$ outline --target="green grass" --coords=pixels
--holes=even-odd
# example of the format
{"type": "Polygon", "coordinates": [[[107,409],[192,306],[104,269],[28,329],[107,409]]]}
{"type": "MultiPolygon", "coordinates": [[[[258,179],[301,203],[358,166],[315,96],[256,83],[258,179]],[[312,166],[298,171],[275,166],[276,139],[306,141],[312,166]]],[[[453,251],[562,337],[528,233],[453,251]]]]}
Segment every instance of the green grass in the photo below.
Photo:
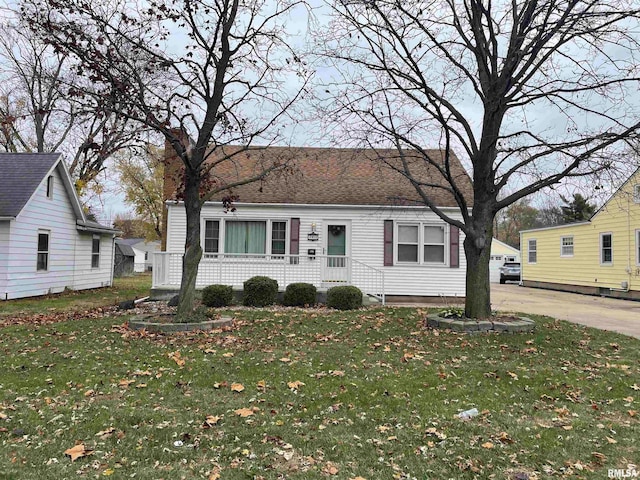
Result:
{"type": "Polygon", "coordinates": [[[59,294],[4,301],[0,302],[0,318],[32,313],[75,311],[81,311],[93,308],[114,305],[121,301],[148,296],[151,286],[151,274],[141,274],[129,277],[115,278],[113,287],[87,290],[69,291],[59,294]]]}
{"type": "Polygon", "coordinates": [[[7,417],[0,424],[0,479],[83,478],[189,479],[206,478],[219,470],[222,479],[406,478],[427,479],[508,479],[526,473],[531,478],[606,478],[608,468],[627,468],[627,463],[638,463],[639,420],[640,341],[627,337],[539,317],[535,333],[512,335],[462,335],[422,329],[422,311],[403,307],[352,312],[291,309],[231,311],[238,321],[232,330],[207,334],[164,336],[134,333],[122,328],[123,318],[80,320],[35,327],[13,326],[0,330],[0,412],[7,417]],[[62,453],[79,441],[95,449],[93,454],[72,462],[62,453]],[[454,415],[475,406],[482,414],[469,421],[462,421],[454,415]],[[221,417],[216,425],[203,429],[206,415],[221,417]],[[233,412],[240,408],[253,409],[254,415],[244,418],[233,412]],[[177,351],[186,362],[182,367],[169,356],[177,351]],[[244,392],[231,392],[232,383],[243,384],[244,392]],[[95,434],[111,428],[113,433],[100,437],[95,434]],[[305,383],[290,389],[290,382],[305,383]]]}

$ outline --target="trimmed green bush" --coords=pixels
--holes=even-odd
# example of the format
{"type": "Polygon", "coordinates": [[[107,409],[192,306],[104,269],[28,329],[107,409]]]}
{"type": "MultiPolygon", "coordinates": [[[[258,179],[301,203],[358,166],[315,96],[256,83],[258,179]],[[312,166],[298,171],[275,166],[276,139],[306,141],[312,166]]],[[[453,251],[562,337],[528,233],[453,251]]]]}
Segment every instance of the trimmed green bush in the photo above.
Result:
{"type": "Polygon", "coordinates": [[[287,286],[283,298],[283,304],[286,306],[297,306],[314,305],[316,301],[317,288],[313,285],[308,283],[292,283],[287,286]]]}
{"type": "Polygon", "coordinates": [[[209,307],[223,307],[228,306],[232,303],[233,297],[233,291],[232,286],[217,284],[213,285],[210,285],[204,288],[202,292],[202,303],[209,307]]]}
{"type": "Polygon", "coordinates": [[[278,284],[276,280],[263,276],[255,276],[244,282],[243,304],[246,306],[262,307],[273,304],[276,302],[278,291],[278,284]]]}
{"type": "Polygon", "coordinates": [[[363,298],[361,290],[354,286],[338,286],[330,288],[327,292],[327,306],[333,308],[340,310],[349,310],[356,309],[362,306],[362,298],[363,298]]]}

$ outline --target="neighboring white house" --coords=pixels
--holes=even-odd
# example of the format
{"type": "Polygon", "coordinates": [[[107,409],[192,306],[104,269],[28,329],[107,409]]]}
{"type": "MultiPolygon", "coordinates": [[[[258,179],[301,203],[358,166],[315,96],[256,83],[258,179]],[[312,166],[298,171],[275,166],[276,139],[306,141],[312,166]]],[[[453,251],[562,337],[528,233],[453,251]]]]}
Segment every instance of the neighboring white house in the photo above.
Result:
{"type": "MultiPolygon", "coordinates": [[[[422,203],[414,188],[404,176],[376,161],[376,155],[384,155],[388,161],[399,155],[396,150],[376,151],[372,150],[268,147],[252,149],[237,156],[235,166],[243,177],[266,157],[292,159],[293,173],[268,178],[265,182],[244,185],[233,190],[234,210],[225,212],[221,201],[206,202],[201,213],[201,240],[204,252],[197,279],[197,287],[218,283],[241,287],[243,282],[254,275],[265,275],[277,279],[281,289],[292,282],[309,282],[322,289],[341,284],[353,284],[368,294],[395,300],[408,300],[412,297],[465,297],[465,259],[462,245],[463,237],[459,229],[446,223],[422,203]]],[[[179,288],[185,240],[186,213],[182,202],[167,201],[166,251],[155,255],[153,288],[179,288]]],[[[431,192],[437,206],[455,219],[462,218],[453,196],[444,188],[433,188],[431,192]]],[[[439,173],[409,152],[404,152],[416,173],[431,184],[446,185],[439,173]]],[[[451,155],[451,174],[466,197],[472,196],[470,179],[455,155],[451,155]]],[[[178,178],[175,157],[166,159],[173,167],[166,169],[165,198],[170,198],[175,189],[172,179],[178,178]]],[[[441,160],[444,152],[430,149],[429,156],[441,160]]],[[[231,174],[223,180],[232,183],[235,176],[231,174]]]]}
{"type": "Polygon", "coordinates": [[[517,249],[495,238],[492,239],[490,262],[489,266],[490,272],[490,282],[495,283],[499,283],[500,279],[500,272],[499,268],[506,262],[520,262],[520,251],[517,249]]]}
{"type": "Polygon", "coordinates": [[[130,238],[126,239],[119,239],[119,242],[131,246],[135,254],[134,267],[134,272],[139,273],[151,270],[152,268],[152,259],[153,253],[160,251],[160,241],[147,241],[142,238],[130,238]]]}
{"type": "Polygon", "coordinates": [[[0,155],[0,299],[5,300],[61,292],[67,288],[76,290],[108,286],[112,284],[113,274],[113,254],[115,230],[87,219],[82,209],[69,174],[60,154],[4,154],[0,155]]]}

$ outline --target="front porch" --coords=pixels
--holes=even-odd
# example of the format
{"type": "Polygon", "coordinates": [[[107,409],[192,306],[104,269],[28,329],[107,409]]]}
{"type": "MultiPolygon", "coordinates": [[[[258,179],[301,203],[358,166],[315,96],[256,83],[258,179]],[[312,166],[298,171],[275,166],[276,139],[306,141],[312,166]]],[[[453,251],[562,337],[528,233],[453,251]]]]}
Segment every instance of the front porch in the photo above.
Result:
{"type": "MultiPolygon", "coordinates": [[[[196,288],[202,288],[214,284],[230,285],[235,289],[242,289],[244,281],[254,276],[261,275],[275,279],[282,291],[291,283],[303,282],[313,284],[320,292],[337,285],[355,285],[366,295],[374,297],[385,303],[385,287],[384,272],[347,256],[319,255],[314,256],[292,255],[257,255],[235,254],[217,254],[215,255],[204,255],[199,265],[196,288]]],[[[156,251],[153,255],[153,271],[152,290],[174,290],[179,288],[181,281],[183,254],[156,251]]]]}

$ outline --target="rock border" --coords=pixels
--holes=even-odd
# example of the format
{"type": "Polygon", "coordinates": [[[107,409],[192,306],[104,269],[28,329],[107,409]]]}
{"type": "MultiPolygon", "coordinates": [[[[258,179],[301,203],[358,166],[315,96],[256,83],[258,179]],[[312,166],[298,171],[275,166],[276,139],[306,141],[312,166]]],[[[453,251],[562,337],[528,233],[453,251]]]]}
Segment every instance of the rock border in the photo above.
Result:
{"type": "Polygon", "coordinates": [[[129,327],[135,330],[140,330],[144,329],[156,333],[167,333],[200,331],[207,331],[233,325],[233,319],[230,317],[221,317],[217,319],[203,322],[191,323],[164,323],[148,321],[148,320],[157,317],[157,314],[145,314],[134,317],[129,320],[129,327]]]}
{"type": "Polygon", "coordinates": [[[465,320],[441,317],[437,314],[428,314],[426,318],[426,323],[428,327],[442,329],[447,329],[458,332],[475,333],[486,332],[509,333],[524,333],[533,331],[535,328],[535,322],[531,319],[527,317],[517,317],[519,320],[506,322],[483,320],[478,321],[469,319],[465,320]]]}

